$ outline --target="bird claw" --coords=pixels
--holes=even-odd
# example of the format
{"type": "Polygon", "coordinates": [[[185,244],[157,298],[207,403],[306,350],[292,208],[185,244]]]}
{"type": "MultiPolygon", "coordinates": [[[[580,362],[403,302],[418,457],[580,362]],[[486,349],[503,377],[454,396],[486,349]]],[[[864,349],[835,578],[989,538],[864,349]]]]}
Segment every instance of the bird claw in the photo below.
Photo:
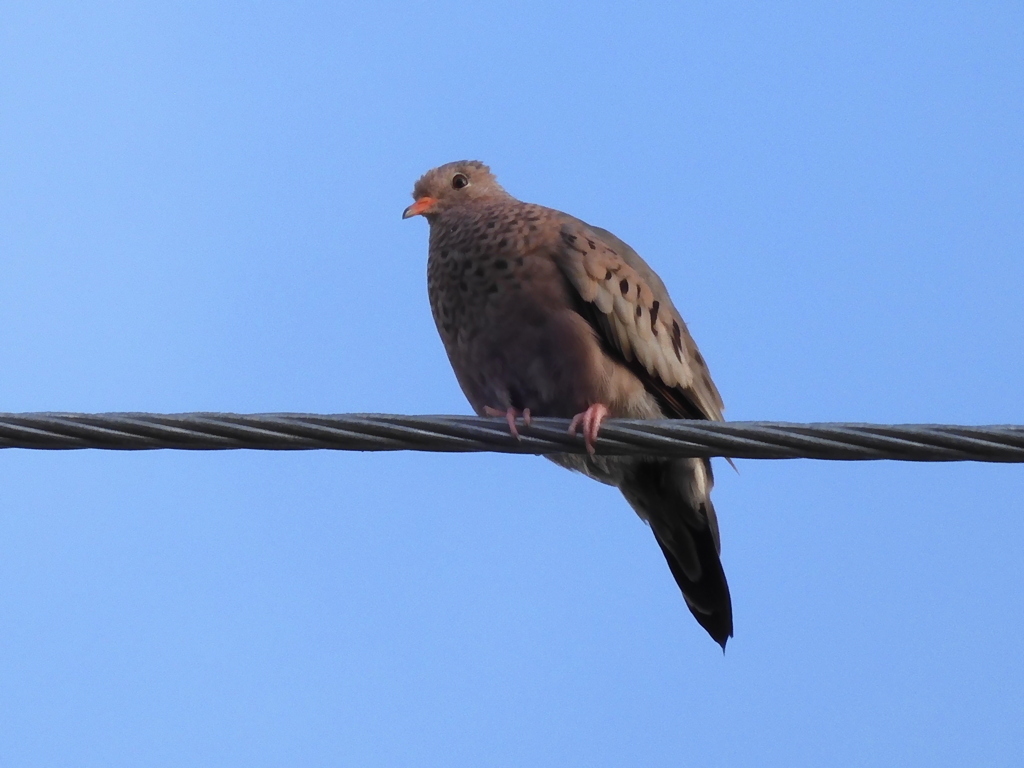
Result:
{"type": "Polygon", "coordinates": [[[568,428],[568,434],[575,436],[581,424],[586,448],[591,457],[596,453],[595,445],[602,421],[609,414],[609,410],[605,405],[598,403],[590,406],[584,411],[574,416],[568,428]]]}
{"type": "Polygon", "coordinates": [[[517,427],[516,422],[517,418],[521,416],[526,427],[532,425],[532,417],[529,407],[520,412],[511,406],[505,410],[494,408],[486,405],[483,410],[485,415],[497,417],[504,416],[508,424],[511,435],[518,440],[522,439],[517,427]]]}

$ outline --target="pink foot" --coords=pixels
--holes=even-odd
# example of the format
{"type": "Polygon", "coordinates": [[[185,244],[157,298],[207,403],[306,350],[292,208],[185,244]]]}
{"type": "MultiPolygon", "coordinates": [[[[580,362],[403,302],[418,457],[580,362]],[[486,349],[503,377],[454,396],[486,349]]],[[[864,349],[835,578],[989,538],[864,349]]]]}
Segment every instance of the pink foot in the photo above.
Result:
{"type": "Polygon", "coordinates": [[[590,406],[584,411],[573,417],[568,429],[570,435],[576,435],[578,428],[582,425],[582,431],[587,451],[591,456],[595,455],[595,445],[602,421],[609,414],[609,410],[605,405],[598,403],[590,406]]]}
{"type": "Polygon", "coordinates": [[[521,415],[525,425],[530,426],[532,422],[531,412],[529,408],[524,409],[521,413],[511,406],[505,411],[488,406],[484,406],[484,413],[489,416],[504,416],[508,424],[510,432],[517,440],[522,440],[517,428],[516,419],[521,415]]]}

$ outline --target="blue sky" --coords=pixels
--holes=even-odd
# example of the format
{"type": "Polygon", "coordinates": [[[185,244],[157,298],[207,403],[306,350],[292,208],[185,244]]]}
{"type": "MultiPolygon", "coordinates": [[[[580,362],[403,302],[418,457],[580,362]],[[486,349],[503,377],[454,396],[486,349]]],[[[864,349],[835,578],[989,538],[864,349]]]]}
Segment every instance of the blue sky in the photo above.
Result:
{"type": "MultiPolygon", "coordinates": [[[[1019,3],[431,3],[8,3],[0,12],[0,410],[467,413],[428,313],[425,288],[426,224],[399,220],[414,181],[427,168],[462,157],[487,161],[510,192],[615,231],[660,271],[710,365],[732,419],[1024,424],[1022,341],[1024,322],[1024,10],[1019,3]]],[[[1024,475],[1020,466],[740,461],[738,475],[719,465],[716,495],[737,629],[725,657],[689,616],[652,537],[617,493],[535,458],[497,455],[1,452],[0,462],[0,764],[24,766],[572,766],[1017,765],[1024,750],[1024,475]]]]}

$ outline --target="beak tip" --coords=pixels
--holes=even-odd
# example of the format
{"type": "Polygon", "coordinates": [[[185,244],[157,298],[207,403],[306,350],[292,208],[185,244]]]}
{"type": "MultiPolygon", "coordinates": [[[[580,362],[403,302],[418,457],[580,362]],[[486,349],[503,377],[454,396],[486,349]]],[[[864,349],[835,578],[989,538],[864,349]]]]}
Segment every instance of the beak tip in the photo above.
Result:
{"type": "Polygon", "coordinates": [[[424,196],[420,198],[415,202],[404,210],[402,218],[405,219],[426,213],[436,203],[436,199],[424,196]]]}

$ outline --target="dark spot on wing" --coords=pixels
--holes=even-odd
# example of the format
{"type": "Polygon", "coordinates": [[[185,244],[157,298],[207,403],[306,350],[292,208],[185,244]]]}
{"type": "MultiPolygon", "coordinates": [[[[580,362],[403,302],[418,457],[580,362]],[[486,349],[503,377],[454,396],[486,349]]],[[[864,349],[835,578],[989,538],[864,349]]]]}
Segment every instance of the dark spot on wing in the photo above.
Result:
{"type": "Polygon", "coordinates": [[[681,351],[682,347],[681,336],[681,329],[677,321],[673,319],[672,328],[672,341],[673,349],[677,358],[681,363],[681,351]]]}
{"type": "Polygon", "coordinates": [[[494,263],[494,268],[501,270],[507,269],[509,263],[504,259],[497,259],[494,263]]]}
{"type": "Polygon", "coordinates": [[[620,290],[623,296],[627,296],[629,289],[629,284],[627,279],[622,279],[619,284],[620,290]]]}
{"type": "Polygon", "coordinates": [[[658,330],[656,323],[660,306],[660,301],[653,301],[650,313],[651,331],[654,336],[658,336],[658,330]]]}

